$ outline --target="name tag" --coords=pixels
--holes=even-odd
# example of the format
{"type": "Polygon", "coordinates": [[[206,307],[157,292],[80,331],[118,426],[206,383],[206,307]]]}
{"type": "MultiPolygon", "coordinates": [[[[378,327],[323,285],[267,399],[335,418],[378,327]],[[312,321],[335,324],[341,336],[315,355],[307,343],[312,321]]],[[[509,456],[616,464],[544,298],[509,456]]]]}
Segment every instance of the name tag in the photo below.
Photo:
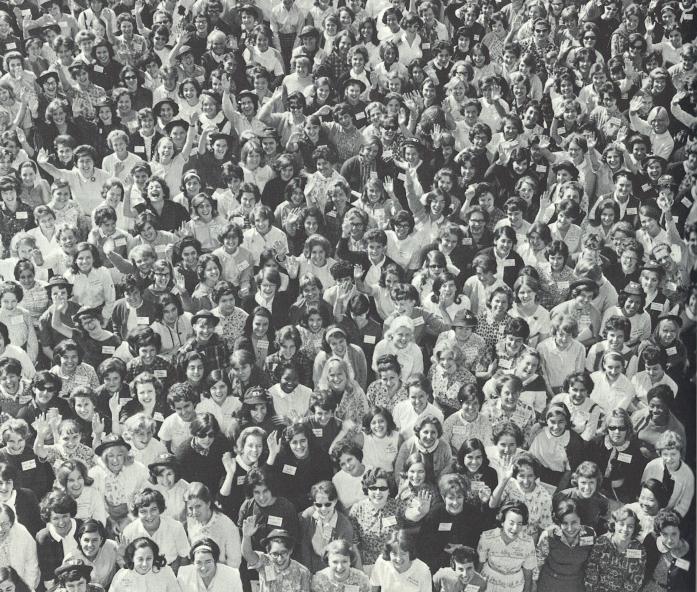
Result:
{"type": "Polygon", "coordinates": [[[153,419],[157,421],[163,422],[164,421],[164,417],[162,413],[160,412],[154,412],[153,415],[153,419]]]}
{"type": "Polygon", "coordinates": [[[407,180],[406,179],[406,177],[404,173],[399,173],[397,176],[398,180],[403,181],[407,180]]]}
{"type": "Polygon", "coordinates": [[[313,428],[312,431],[314,436],[318,438],[322,438],[323,436],[323,428],[313,428]]]}
{"type": "Polygon", "coordinates": [[[371,344],[371,345],[376,343],[376,339],[375,336],[369,335],[365,335],[363,339],[363,342],[366,344],[371,344]]]}
{"type": "Polygon", "coordinates": [[[269,341],[265,339],[259,339],[257,343],[259,349],[264,350],[268,350],[269,345],[269,341]]]}
{"type": "Polygon", "coordinates": [[[95,65],[93,68],[94,72],[101,73],[105,72],[104,71],[103,67],[98,65],[95,65]]]}
{"type": "Polygon", "coordinates": [[[31,470],[36,468],[36,462],[35,458],[30,460],[24,461],[21,464],[21,470],[26,471],[31,470]]]}
{"type": "Polygon", "coordinates": [[[365,119],[365,114],[361,112],[362,113],[357,113],[355,116],[356,120],[361,121],[365,119]]]}
{"type": "Polygon", "coordinates": [[[609,122],[610,125],[619,126],[621,125],[621,122],[619,118],[615,117],[614,117],[610,119],[609,122]]]}
{"type": "Polygon", "coordinates": [[[157,378],[166,378],[167,376],[167,371],[165,370],[154,370],[154,376],[157,378]]]}
{"type": "Polygon", "coordinates": [[[135,147],[134,145],[134,152],[140,154],[144,154],[145,152],[145,146],[140,145],[136,145],[135,147]]]}
{"type": "Polygon", "coordinates": [[[295,475],[297,471],[297,467],[290,465],[284,465],[282,471],[282,473],[293,476],[295,475]]]}
{"type": "Polygon", "coordinates": [[[85,376],[80,375],[75,377],[75,383],[79,385],[85,385],[89,384],[89,378],[85,376]]]}
{"type": "Polygon", "coordinates": [[[358,585],[349,584],[345,584],[343,587],[343,592],[360,592],[360,589],[358,585]]]}
{"type": "Polygon", "coordinates": [[[282,518],[277,516],[271,515],[269,515],[267,520],[267,524],[273,526],[278,526],[278,527],[282,526],[283,520],[282,518]]]}
{"type": "Polygon", "coordinates": [[[476,493],[480,491],[486,487],[485,483],[481,481],[472,481],[470,484],[470,488],[472,492],[476,493]]]}
{"type": "Polygon", "coordinates": [[[240,262],[237,267],[238,271],[238,272],[242,272],[246,270],[249,266],[249,262],[247,261],[240,262]]]}
{"type": "Polygon", "coordinates": [[[452,530],[452,523],[440,523],[438,529],[438,531],[448,532],[452,530]]]}
{"type": "Polygon", "coordinates": [[[388,516],[384,518],[383,518],[382,522],[384,526],[389,527],[396,526],[397,524],[397,520],[395,516],[388,516]]]}
{"type": "Polygon", "coordinates": [[[384,152],[383,150],[382,157],[385,158],[392,158],[393,154],[392,150],[385,150],[384,152]]]}
{"type": "Polygon", "coordinates": [[[236,481],[237,485],[243,485],[245,484],[246,476],[238,476],[236,481]]]}
{"type": "Polygon", "coordinates": [[[114,243],[115,247],[119,247],[126,246],[127,242],[125,238],[122,237],[120,238],[115,239],[114,243]]]}
{"type": "Polygon", "coordinates": [[[457,426],[453,426],[452,430],[454,435],[465,435],[467,432],[467,426],[458,425],[457,426]]]}
{"type": "Polygon", "coordinates": [[[334,211],[329,211],[331,212],[327,212],[326,215],[328,217],[336,218],[337,217],[337,213],[334,211]]]}
{"type": "Polygon", "coordinates": [[[474,243],[473,242],[472,238],[466,237],[462,239],[462,245],[469,246],[470,246],[474,243]]]}
{"type": "Polygon", "coordinates": [[[479,586],[472,584],[467,584],[464,590],[464,592],[477,592],[480,590],[480,586],[479,586]]]}
{"type": "Polygon", "coordinates": [[[647,183],[646,183],[642,185],[641,188],[644,191],[648,191],[651,189],[651,185],[647,183]]]}
{"type": "Polygon", "coordinates": [[[422,43],[422,49],[426,50],[430,50],[431,46],[430,43],[422,43]]]}
{"type": "Polygon", "coordinates": [[[28,213],[23,211],[19,211],[15,213],[15,218],[19,220],[27,219],[28,217],[28,213]]]}
{"type": "Polygon", "coordinates": [[[650,308],[652,309],[650,310],[658,311],[662,311],[663,309],[663,305],[660,303],[652,302],[650,308]]]}
{"type": "Polygon", "coordinates": [[[420,326],[424,324],[424,320],[423,317],[419,316],[419,317],[412,319],[414,326],[420,326]]]}
{"type": "Polygon", "coordinates": [[[276,579],[276,575],[275,570],[273,566],[269,565],[264,568],[264,576],[266,581],[275,581],[276,579]]]}
{"type": "Polygon", "coordinates": [[[632,455],[630,454],[623,453],[619,453],[617,458],[619,462],[626,463],[628,464],[632,462],[632,455]]]}
{"type": "Polygon", "coordinates": [[[102,354],[113,354],[115,351],[115,347],[113,346],[102,346],[101,350],[102,352],[102,354]]]}
{"type": "Polygon", "coordinates": [[[675,566],[680,569],[686,571],[688,571],[690,567],[690,562],[684,559],[680,558],[675,560],[675,566]]]}
{"type": "MultiPolygon", "coordinates": [[[[682,19],[684,21],[692,21],[693,19],[693,14],[689,13],[684,13],[682,19]]],[[[688,564],[689,566],[689,563],[688,564]]]]}
{"type": "Polygon", "coordinates": [[[677,348],[674,346],[666,349],[666,354],[670,356],[677,355],[677,348]]]}
{"type": "Polygon", "coordinates": [[[543,165],[537,165],[535,170],[539,173],[546,173],[547,171],[547,167],[543,165]]]}
{"type": "Polygon", "coordinates": [[[503,263],[504,267],[514,267],[515,265],[515,261],[511,259],[505,259],[503,263]]]}
{"type": "Polygon", "coordinates": [[[639,549],[627,549],[626,553],[626,557],[629,559],[640,559],[641,557],[641,550],[639,549]]]}
{"type": "Polygon", "coordinates": [[[16,49],[16,47],[17,47],[15,43],[10,43],[6,45],[6,49],[16,49]]]}
{"type": "Polygon", "coordinates": [[[629,215],[636,215],[637,213],[637,208],[635,207],[628,207],[626,210],[626,214],[629,215]]]}
{"type": "Polygon", "coordinates": [[[512,361],[509,359],[499,359],[498,361],[498,365],[503,368],[508,369],[510,369],[512,365],[512,361]]]}
{"type": "Polygon", "coordinates": [[[167,249],[167,245],[156,245],[155,248],[156,253],[160,253],[161,254],[165,253],[167,249]]]}
{"type": "Polygon", "coordinates": [[[585,314],[580,316],[579,320],[579,324],[588,325],[592,324],[591,323],[591,319],[590,315],[585,315],[585,314]]]}
{"type": "Polygon", "coordinates": [[[665,288],[671,291],[676,291],[678,287],[676,283],[674,282],[668,282],[665,284],[665,288]]]}
{"type": "Polygon", "coordinates": [[[557,287],[562,290],[568,290],[570,286],[570,282],[568,281],[561,281],[556,283],[557,287]]]}
{"type": "Polygon", "coordinates": [[[137,324],[140,325],[148,325],[150,324],[150,320],[149,317],[137,317],[137,324]]]}
{"type": "Polygon", "coordinates": [[[562,135],[566,133],[565,127],[558,127],[557,129],[557,133],[560,135],[562,135]]]}
{"type": "Polygon", "coordinates": [[[473,39],[474,41],[478,41],[480,40],[480,36],[478,35],[473,35],[473,39]]]}
{"type": "Polygon", "coordinates": [[[582,546],[589,546],[594,544],[594,537],[592,536],[581,536],[580,538],[579,545],[582,546]]]}

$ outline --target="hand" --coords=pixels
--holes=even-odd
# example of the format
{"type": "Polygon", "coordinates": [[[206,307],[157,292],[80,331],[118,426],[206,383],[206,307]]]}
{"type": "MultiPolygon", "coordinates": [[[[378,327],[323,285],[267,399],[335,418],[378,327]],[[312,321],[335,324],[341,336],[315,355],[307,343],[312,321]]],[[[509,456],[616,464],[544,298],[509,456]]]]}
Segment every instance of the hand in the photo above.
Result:
{"type": "Polygon", "coordinates": [[[52,431],[58,430],[57,429],[63,419],[62,415],[58,411],[58,410],[53,408],[48,410],[47,416],[47,420],[50,427],[52,431]]]}
{"type": "Polygon", "coordinates": [[[124,185],[126,190],[131,190],[135,183],[133,176],[129,172],[124,179],[124,185]]]}
{"type": "Polygon", "coordinates": [[[124,171],[125,167],[125,163],[120,161],[117,161],[114,166],[114,170],[116,174],[116,176],[118,176],[124,171]]]}
{"type": "Polygon", "coordinates": [[[43,256],[39,248],[31,250],[31,257],[34,262],[37,266],[41,266],[45,263],[44,262],[43,256]]]}
{"type": "Polygon", "coordinates": [[[178,268],[175,268],[174,273],[174,281],[177,288],[181,291],[186,292],[186,280],[184,276],[178,268]]]}
{"type": "Polygon", "coordinates": [[[297,258],[289,255],[286,259],[286,267],[288,272],[291,276],[295,276],[299,270],[300,264],[297,258]]]}
{"type": "Polygon", "coordinates": [[[681,91],[676,94],[675,94],[671,100],[671,104],[678,104],[687,94],[686,92],[682,91],[681,91]]]}
{"type": "Polygon", "coordinates": [[[618,131],[616,137],[617,142],[621,145],[622,150],[625,150],[624,143],[624,142],[628,136],[628,130],[627,126],[622,126],[618,131]]]}
{"type": "Polygon", "coordinates": [[[94,413],[91,421],[93,433],[95,436],[100,437],[104,432],[105,427],[104,422],[97,413],[94,413]]]}
{"type": "Polygon", "coordinates": [[[645,20],[645,26],[647,33],[650,33],[654,31],[656,26],[655,22],[649,17],[648,16],[645,20]]]}
{"type": "Polygon", "coordinates": [[[354,265],[354,276],[355,280],[361,280],[363,277],[364,271],[361,265],[354,265]]]}
{"type": "Polygon", "coordinates": [[[199,111],[195,111],[191,113],[190,118],[190,123],[192,126],[196,126],[198,124],[200,117],[199,111]]]}
{"type": "Polygon", "coordinates": [[[232,92],[232,87],[230,75],[227,73],[223,73],[221,82],[223,89],[223,91],[228,93],[232,92]]]}
{"type": "Polygon", "coordinates": [[[107,238],[103,244],[102,249],[105,255],[107,256],[112,253],[115,249],[115,244],[112,238],[107,238]]]}
{"type": "Polygon", "coordinates": [[[223,465],[227,473],[231,476],[235,474],[237,466],[235,459],[230,452],[225,452],[222,459],[223,465]]]}
{"type": "Polygon", "coordinates": [[[251,538],[257,531],[259,527],[256,520],[256,516],[249,516],[243,521],[242,528],[242,533],[243,537],[251,538]]]}
{"type": "Polygon", "coordinates": [[[543,135],[539,137],[539,148],[543,150],[549,148],[550,146],[550,142],[551,142],[549,137],[545,135],[543,135]]]}
{"type": "Polygon", "coordinates": [[[331,114],[332,110],[331,106],[327,105],[325,105],[318,110],[316,114],[319,116],[326,116],[331,114]]]}
{"type": "Polygon", "coordinates": [[[117,392],[110,397],[109,402],[109,408],[113,418],[118,416],[120,409],[119,393],[117,392]]]}
{"type": "Polygon", "coordinates": [[[635,113],[639,112],[642,106],[642,98],[638,96],[636,96],[631,100],[630,105],[630,112],[635,113]]]}
{"type": "Polygon", "coordinates": [[[49,159],[49,155],[45,148],[41,148],[37,154],[37,162],[40,164],[44,164],[48,163],[49,159]]]}
{"type": "Polygon", "coordinates": [[[144,9],[145,5],[145,3],[141,0],[136,0],[135,5],[135,13],[138,14],[142,13],[144,9]]]}
{"type": "Polygon", "coordinates": [[[46,417],[46,414],[40,414],[32,424],[33,429],[36,431],[37,435],[44,438],[50,433],[51,429],[50,425],[46,417]]]}
{"type": "Polygon", "coordinates": [[[591,135],[586,136],[587,145],[589,149],[595,148],[597,145],[598,139],[597,141],[597,136],[595,133],[589,134],[591,135]]]}
{"type": "Polygon", "coordinates": [[[423,489],[418,493],[419,508],[421,512],[428,512],[431,506],[432,500],[432,495],[430,491],[423,489]]]}
{"type": "Polygon", "coordinates": [[[440,125],[438,124],[434,124],[430,135],[434,145],[439,144],[439,143],[441,139],[442,129],[440,125]]]}
{"type": "Polygon", "coordinates": [[[383,182],[383,186],[387,194],[391,196],[394,195],[394,182],[392,178],[393,177],[387,176],[383,182]]]}
{"type": "Polygon", "coordinates": [[[280,453],[281,447],[281,438],[280,434],[275,434],[277,433],[273,432],[267,437],[267,443],[269,451],[269,456],[273,456],[274,458],[280,453]]]}

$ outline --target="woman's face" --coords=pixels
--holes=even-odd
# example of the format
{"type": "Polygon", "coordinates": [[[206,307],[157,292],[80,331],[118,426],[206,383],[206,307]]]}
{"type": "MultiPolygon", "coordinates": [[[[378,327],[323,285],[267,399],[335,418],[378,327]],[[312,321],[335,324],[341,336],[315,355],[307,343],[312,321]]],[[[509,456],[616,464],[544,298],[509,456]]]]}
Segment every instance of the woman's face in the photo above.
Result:
{"type": "Polygon", "coordinates": [[[499,439],[496,445],[497,450],[501,459],[505,459],[510,458],[514,455],[517,449],[517,443],[515,439],[512,435],[504,434],[499,439]]]}
{"type": "Polygon", "coordinates": [[[304,433],[300,433],[293,436],[289,443],[289,447],[296,458],[301,459],[306,459],[309,455],[309,442],[307,437],[304,433]]]}
{"type": "Polygon", "coordinates": [[[151,571],[154,563],[154,557],[152,549],[149,547],[143,547],[136,550],[133,556],[134,571],[140,575],[145,575],[151,571]]]}
{"type": "Polygon", "coordinates": [[[154,530],[158,528],[160,524],[160,511],[156,503],[154,503],[138,508],[137,515],[144,527],[148,530],[154,530]]]}
{"type": "Polygon", "coordinates": [[[678,334],[678,328],[674,322],[667,320],[669,321],[662,321],[659,326],[658,331],[658,336],[661,343],[665,345],[669,345],[673,343],[676,339],[678,334]]]}
{"type": "Polygon", "coordinates": [[[524,528],[523,518],[520,514],[510,511],[505,516],[501,527],[503,532],[509,539],[513,539],[517,538],[524,528]]]}
{"type": "Polygon", "coordinates": [[[334,364],[329,369],[327,375],[327,382],[332,390],[338,392],[342,392],[346,387],[348,379],[344,370],[338,364],[334,364]]]}
{"type": "Polygon", "coordinates": [[[496,250],[499,257],[507,257],[511,250],[513,246],[513,241],[502,233],[497,240],[496,238],[495,244],[496,250]]]}
{"type": "Polygon", "coordinates": [[[451,515],[459,515],[462,511],[464,506],[465,496],[458,492],[450,492],[444,497],[445,507],[446,511],[451,515]]]}
{"type": "Polygon", "coordinates": [[[438,431],[435,425],[430,423],[424,424],[419,432],[419,440],[422,445],[427,448],[430,448],[435,445],[438,441],[439,436],[438,431]]]}
{"type": "Polygon", "coordinates": [[[389,496],[389,486],[386,479],[377,479],[374,484],[368,487],[368,498],[374,507],[381,508],[386,504],[389,496]]]}
{"type": "Polygon", "coordinates": [[[96,557],[103,543],[101,536],[98,532],[84,532],[79,540],[79,546],[83,553],[88,559],[91,558],[96,557]]]}
{"type": "Polygon", "coordinates": [[[176,472],[170,467],[162,467],[156,477],[157,484],[163,487],[167,490],[174,486],[177,481],[176,472]]]}
{"type": "Polygon", "coordinates": [[[58,513],[52,510],[51,509],[49,523],[54,527],[59,534],[63,536],[67,534],[71,527],[71,517],[69,513],[58,513]]]}
{"type": "Polygon", "coordinates": [[[564,516],[561,520],[560,526],[565,536],[570,539],[574,537],[578,534],[581,529],[582,524],[579,516],[575,513],[571,513],[564,516]]]}
{"type": "Polygon", "coordinates": [[[260,403],[253,406],[250,410],[250,415],[253,421],[257,423],[260,423],[264,421],[266,417],[268,412],[267,405],[264,403],[260,403]]]}
{"type": "Polygon", "coordinates": [[[614,359],[608,359],[604,362],[603,366],[607,377],[610,382],[614,382],[619,378],[622,373],[623,369],[623,365],[621,361],[614,359]]]}
{"type": "Polygon", "coordinates": [[[522,464],[518,469],[516,481],[520,488],[524,492],[530,492],[535,489],[536,477],[535,473],[532,467],[526,464],[522,464]]]}
{"type": "Polygon", "coordinates": [[[649,415],[651,420],[655,423],[663,425],[667,422],[670,414],[670,412],[663,400],[658,397],[653,397],[648,403],[649,415]]]}
{"type": "Polygon", "coordinates": [[[348,345],[345,336],[335,334],[327,338],[327,342],[333,354],[343,358],[347,350],[348,345]]]}
{"type": "Polygon", "coordinates": [[[204,374],[204,363],[200,360],[191,360],[186,367],[186,375],[187,379],[191,382],[196,383],[200,382],[203,378],[204,374]]]}
{"type": "Polygon", "coordinates": [[[242,456],[246,464],[256,464],[263,453],[263,441],[261,437],[254,435],[246,437],[242,451],[242,456]]]}
{"type": "Polygon", "coordinates": [[[419,387],[414,386],[409,388],[408,393],[409,400],[414,410],[418,414],[424,411],[428,403],[428,394],[419,387]]]}
{"type": "Polygon", "coordinates": [[[552,436],[558,437],[564,434],[566,430],[567,426],[567,421],[565,417],[561,416],[552,416],[547,419],[547,426],[552,436]]]}
{"type": "Polygon", "coordinates": [[[73,373],[76,369],[79,363],[79,358],[77,352],[72,350],[66,350],[60,357],[61,366],[61,370],[65,373],[69,374],[73,373]]]}
{"type": "Polygon", "coordinates": [[[505,294],[495,294],[492,298],[490,304],[490,308],[493,314],[497,317],[503,317],[508,310],[509,301],[505,294]]]}
{"type": "Polygon", "coordinates": [[[394,344],[397,349],[403,349],[407,348],[409,344],[413,342],[413,331],[407,327],[401,327],[396,329],[392,335],[392,340],[394,344]]]}
{"type": "Polygon", "coordinates": [[[647,488],[642,488],[641,492],[638,499],[638,502],[643,511],[650,516],[654,516],[658,513],[661,508],[655,496],[652,491],[647,488]]]}
{"type": "Polygon", "coordinates": [[[625,519],[616,521],[614,527],[614,538],[623,541],[629,541],[633,537],[635,529],[635,519],[631,516],[627,516],[625,519]]]}
{"type": "Polygon", "coordinates": [[[8,453],[12,455],[20,455],[24,450],[26,445],[26,441],[24,437],[20,434],[10,431],[6,433],[4,438],[5,446],[8,453]]]}
{"type": "Polygon", "coordinates": [[[198,574],[202,579],[203,581],[207,581],[215,575],[217,570],[217,566],[214,558],[211,552],[201,549],[200,549],[195,552],[194,557],[193,564],[198,574]]]}
{"type": "MultiPolygon", "coordinates": [[[[152,202],[156,202],[164,200],[164,189],[159,181],[150,181],[147,186],[147,193],[148,199],[152,202]]],[[[161,142],[158,150],[161,157],[171,157],[173,153],[173,144],[169,141],[161,142]]]]}
{"type": "Polygon", "coordinates": [[[579,493],[581,498],[587,499],[593,496],[597,490],[598,483],[596,478],[590,477],[579,476],[577,480],[577,489],[579,493]]]}
{"type": "Polygon", "coordinates": [[[253,320],[252,325],[252,330],[255,337],[261,338],[265,337],[268,331],[269,327],[269,319],[265,316],[260,315],[256,315],[253,320]]]}
{"type": "Polygon", "coordinates": [[[212,515],[212,510],[210,504],[198,498],[192,498],[186,502],[187,516],[196,520],[201,523],[205,523],[209,521],[212,515]]]}
{"type": "Polygon", "coordinates": [[[483,462],[483,453],[479,450],[473,450],[464,456],[463,464],[468,471],[473,474],[478,472],[483,462]]]}

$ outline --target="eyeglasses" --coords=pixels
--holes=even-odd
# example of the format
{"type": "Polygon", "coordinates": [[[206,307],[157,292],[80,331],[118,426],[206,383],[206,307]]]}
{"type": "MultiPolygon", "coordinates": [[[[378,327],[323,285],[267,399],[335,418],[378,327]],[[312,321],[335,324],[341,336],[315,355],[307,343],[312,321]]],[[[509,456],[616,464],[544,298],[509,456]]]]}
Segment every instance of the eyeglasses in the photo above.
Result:
{"type": "Polygon", "coordinates": [[[128,75],[123,77],[124,80],[137,80],[137,76],[133,75],[128,75]]]}
{"type": "Polygon", "coordinates": [[[386,486],[371,486],[367,488],[370,491],[374,491],[385,492],[389,490],[390,489],[386,486]]]}
{"type": "Polygon", "coordinates": [[[313,505],[318,508],[328,508],[332,506],[333,504],[333,502],[320,503],[316,502],[313,505]]]}
{"type": "Polygon", "coordinates": [[[537,33],[547,33],[548,31],[548,29],[535,29],[534,32],[537,33]]]}
{"type": "Polygon", "coordinates": [[[438,264],[430,264],[429,263],[428,268],[433,269],[442,269],[443,267],[442,265],[438,264]]]}
{"type": "Polygon", "coordinates": [[[395,131],[399,128],[396,126],[382,126],[382,129],[388,131],[395,131]]]}
{"type": "Polygon", "coordinates": [[[608,426],[608,431],[627,431],[627,428],[624,426],[608,426]]]}
{"type": "Polygon", "coordinates": [[[363,223],[357,222],[351,222],[350,225],[350,227],[355,228],[359,228],[363,227],[363,223]]]}
{"type": "Polygon", "coordinates": [[[205,431],[207,432],[202,432],[198,434],[198,438],[204,439],[205,438],[212,438],[215,436],[215,432],[211,431],[205,431]]]}
{"type": "Polygon", "coordinates": [[[587,35],[582,38],[585,40],[595,40],[598,38],[594,35],[587,35]]]}
{"type": "Polygon", "coordinates": [[[39,390],[47,392],[51,392],[55,393],[57,389],[53,386],[45,385],[38,385],[35,387],[39,390]]]}

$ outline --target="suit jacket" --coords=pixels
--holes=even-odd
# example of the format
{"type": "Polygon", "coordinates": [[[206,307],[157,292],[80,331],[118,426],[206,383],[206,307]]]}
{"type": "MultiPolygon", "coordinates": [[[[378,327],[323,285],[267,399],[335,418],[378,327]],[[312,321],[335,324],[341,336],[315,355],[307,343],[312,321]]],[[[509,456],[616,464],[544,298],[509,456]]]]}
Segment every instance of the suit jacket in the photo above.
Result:
{"type": "MultiPolygon", "coordinates": [[[[506,260],[512,260],[514,264],[504,268],[503,275],[503,280],[508,286],[512,288],[521,270],[524,266],[524,263],[519,254],[512,249],[506,260]]],[[[494,247],[489,247],[481,250],[478,254],[485,254],[495,258],[494,247]]]]}
{"type": "Polygon", "coordinates": [[[160,132],[156,131],[152,137],[152,140],[149,149],[146,146],[145,140],[139,130],[131,134],[130,133],[129,151],[135,154],[144,160],[148,162],[152,159],[155,148],[160,139],[164,137],[160,132]]]}

